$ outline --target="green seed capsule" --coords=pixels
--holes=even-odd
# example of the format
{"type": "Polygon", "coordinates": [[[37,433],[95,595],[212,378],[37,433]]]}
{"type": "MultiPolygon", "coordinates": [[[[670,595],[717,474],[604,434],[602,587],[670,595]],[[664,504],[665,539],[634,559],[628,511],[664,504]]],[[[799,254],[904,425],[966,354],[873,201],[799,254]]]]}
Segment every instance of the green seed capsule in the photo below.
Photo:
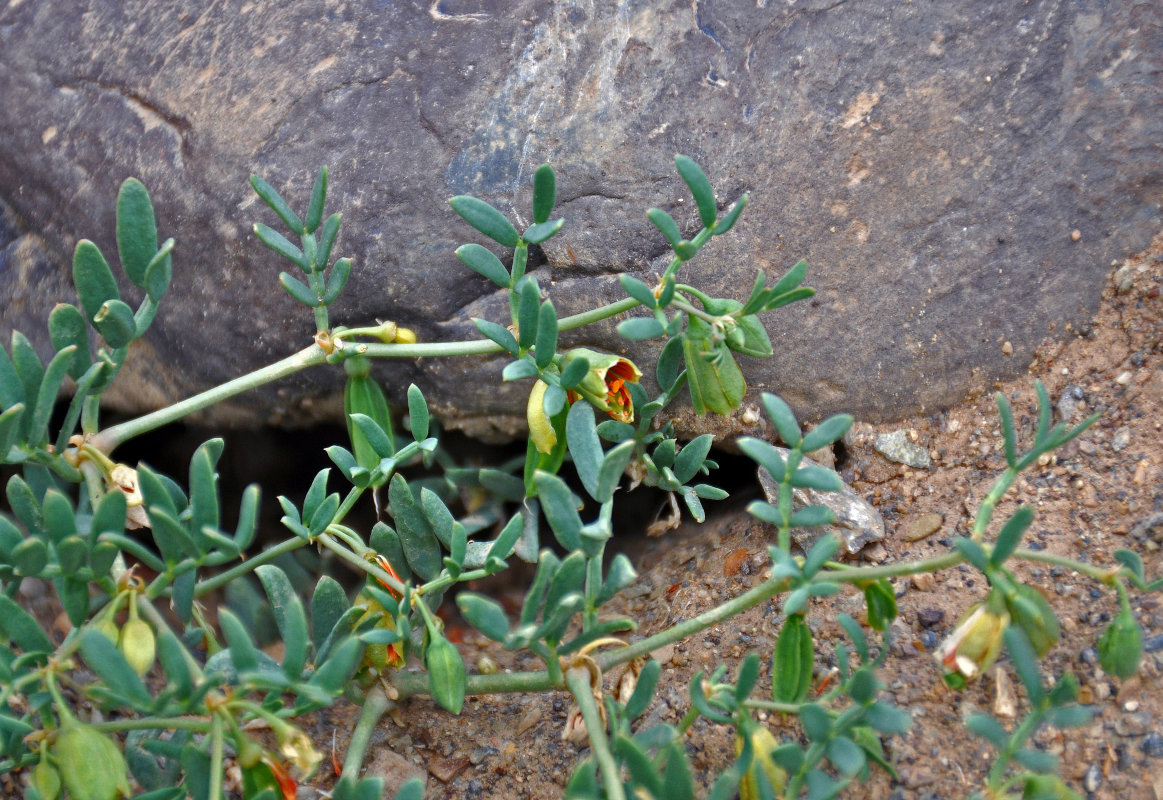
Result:
{"type": "Polygon", "coordinates": [[[152,628],[144,621],[140,619],[130,619],[122,629],[118,645],[120,650],[134,671],[139,675],[145,675],[153,665],[156,654],[156,640],[152,628]]]}
{"type": "Polygon", "coordinates": [[[1130,608],[1124,608],[1115,618],[1102,635],[1098,644],[1101,667],[1110,674],[1123,679],[1130,677],[1137,671],[1142,654],[1142,632],[1130,608]]]}
{"type": "Polygon", "coordinates": [[[61,779],[58,770],[50,763],[46,752],[42,751],[41,758],[33,772],[31,780],[32,787],[36,789],[42,800],[56,800],[60,793],[61,785],[61,779]]]}
{"type": "Polygon", "coordinates": [[[60,776],[71,800],[115,800],[119,797],[129,797],[131,792],[128,780],[128,768],[124,757],[115,743],[92,727],[71,718],[65,718],[53,749],[60,771],[60,776]]]}

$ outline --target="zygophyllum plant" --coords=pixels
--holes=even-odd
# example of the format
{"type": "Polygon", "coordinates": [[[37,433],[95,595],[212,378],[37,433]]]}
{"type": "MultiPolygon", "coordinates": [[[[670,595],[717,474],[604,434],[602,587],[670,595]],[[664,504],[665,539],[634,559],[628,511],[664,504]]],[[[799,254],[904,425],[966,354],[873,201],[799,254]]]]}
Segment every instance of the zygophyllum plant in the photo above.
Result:
{"type": "MultiPolygon", "coordinates": [[[[370,800],[384,793],[379,779],[359,777],[372,730],[384,713],[420,694],[457,714],[470,694],[567,691],[573,704],[562,736],[590,746],[565,787],[568,798],[690,798],[697,792],[685,742],[698,718],[733,729],[737,759],[709,788],[709,798],[829,798],[876,768],[892,771],[881,740],[907,729],[909,717],[882,696],[877,675],[897,606],[888,578],[970,564],[989,587],[938,651],[933,674],[958,687],[979,676],[1005,647],[1030,700],[1027,717],[1011,731],[989,716],[967,722],[998,751],[983,797],[1066,798],[1076,796],[1058,775],[1055,758],[1025,745],[1038,726],[1083,724],[1090,713],[1073,703],[1077,682],[1067,674],[1046,690],[1037,665],[1059,638],[1054,609],[1012,571],[1015,560],[1072,568],[1118,594],[1121,611],[1097,643],[1103,668],[1121,678],[1135,673],[1142,646],[1128,591],[1157,591],[1163,582],[1147,583],[1140,558],[1127,550],[1102,567],[1020,547],[1034,512],[1023,506],[990,535],[992,510],[1019,473],[1087,428],[1051,427],[1049,401],[1039,384],[1040,416],[1031,449],[1021,454],[1009,404],[999,395],[1007,468],[981,506],[971,536],[934,559],[855,567],[832,560],[839,542],[825,535],[806,554],[793,553],[791,530],[834,521],[824,506],[794,507],[793,489],[838,490],[837,473],[804,462],[805,455],[838,441],[853,420],[833,416],[805,434],[786,403],[766,393],[762,402],[785,447],[747,437],[737,444],[779,484],[775,503],[755,502],[749,512],[775,527],[770,574],[760,584],[690,620],[631,642],[636,620],[604,613],[604,606],[638,578],[627,556],[606,557],[618,488],[627,476],[680,497],[696,521],[724,491],[703,480],[715,470],[709,434],[682,443],[665,420],[665,408],[686,392],[698,413],[728,414],[742,402],[746,386],[736,354],[763,357],[773,352],[761,315],[812,295],[802,261],[770,286],[761,272],[746,297],[715,298],[679,280],[680,269],[713,237],[728,232],[747,205],[745,194],[721,215],[708,179],[695,162],[679,155],[675,166],[696,202],[699,228],[688,236],[664,210],[647,211],[674,254],[653,287],[624,274],[626,299],[563,318],[527,266],[529,249],[557,234],[555,175],[547,165],[534,173],[532,224],[521,232],[498,210],[475,197],[454,197],[451,209],[496,245],[464,244],[455,256],[508,295],[508,318],[474,321],[483,338],[464,342],[418,342],[416,333],[387,320],[335,327],[329,316],[353,269],[351,259],[333,257],[342,217],[324,215],[328,173],[320,170],[303,217],[258,176],[251,184],[288,233],[257,223],[256,237],[297,268],[278,277],[289,296],[312,309],[314,337],[305,348],[274,364],[161,410],[113,426],[102,425],[101,398],[157,314],[172,278],[173,239],[161,243],[146,187],[130,178],[117,196],[117,258],[134,291],[124,298],[106,256],[89,240],[77,244],[72,268],[79,304],[58,304],[47,320],[54,353],[46,365],[20,332],[0,354],[0,457],[15,470],[5,489],[10,514],[0,516],[0,771],[21,773],[31,800],[113,800],[120,797],[288,800],[321,763],[326,743],[313,742],[295,723],[301,715],[347,697],[363,704],[332,798],[370,800]],[[223,530],[217,467],[225,443],[214,438],[197,449],[181,482],[143,464],[119,463],[115,452],[125,441],[243,392],[306,369],[344,369],[348,441],[326,448],[334,467],[319,472],[300,499],[279,497],[287,537],[255,552],[259,487],[245,489],[234,531],[223,530]],[[482,468],[460,467],[444,452],[420,388],[408,386],[402,426],[370,369],[375,359],[450,356],[506,353],[501,379],[529,384],[529,438],[524,459],[482,468]],[[661,671],[649,654],[779,596],[785,621],[772,652],[751,652],[732,676],[722,667],[693,676],[689,710],[677,724],[642,725],[661,671]],[[867,624],[839,617],[852,644],[836,648],[837,682],[812,695],[817,649],[808,620],[814,598],[836,593],[846,583],[864,591],[867,624]],[[558,347],[559,334],[641,307],[647,312],[619,323],[628,339],[663,338],[654,370],[656,397],[643,388],[641,367],[614,354],[558,347]],[[537,671],[470,675],[436,612],[449,599],[469,624],[510,651],[528,651],[541,661],[537,671]],[[200,601],[219,589],[245,586],[252,575],[262,587],[282,641],[278,660],[257,647],[240,609],[221,605],[211,616],[200,601]],[[302,596],[274,560],[307,546],[329,550],[361,577],[354,596],[325,574],[302,596]],[[519,559],[535,564],[519,614],[457,585],[508,570],[519,559]],[[48,581],[69,622],[67,632],[45,628],[16,599],[25,580],[48,581]],[[799,736],[778,738],[756,712],[798,719],[799,736]],[[365,531],[346,521],[356,503],[373,503],[378,521],[365,531]],[[763,669],[771,669],[771,696],[755,693],[763,669]],[[478,499],[469,510],[458,499],[466,488],[478,499]]],[[[422,788],[412,782],[396,795],[417,800],[422,788]]]]}

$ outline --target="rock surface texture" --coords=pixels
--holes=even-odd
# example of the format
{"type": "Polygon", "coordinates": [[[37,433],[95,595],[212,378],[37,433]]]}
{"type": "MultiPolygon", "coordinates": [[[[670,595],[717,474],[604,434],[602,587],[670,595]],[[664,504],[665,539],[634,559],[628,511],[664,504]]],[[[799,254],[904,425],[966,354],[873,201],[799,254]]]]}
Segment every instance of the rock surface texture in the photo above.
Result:
{"type": "MultiPolygon", "coordinates": [[[[659,0],[609,3],[483,0],[123,3],[12,0],[0,12],[0,335],[15,327],[46,343],[44,317],[55,302],[74,300],[67,269],[76,239],[90,237],[112,256],[114,197],[123,178],[139,176],[155,198],[161,235],[178,239],[172,295],[121,385],[120,403],[144,408],[191,393],[301,349],[314,334],[309,317],[277,288],[278,261],[250,235],[251,222],[277,222],[251,193],[246,178],[258,172],[302,208],[318,165],[331,166],[332,209],[345,213],[338,254],[353,256],[356,272],[332,319],[348,325],[386,317],[416,328],[423,340],[478,337],[469,317],[506,318],[503,297],[453,257],[456,245],[476,240],[445,203],[451,194],[476,193],[527,225],[531,174],[542,161],[555,164],[565,228],[532,263],[563,315],[621,296],[616,275],[628,271],[647,280],[666,263],[665,242],[643,216],[650,205],[667,209],[692,231],[697,216],[672,166],[674,153],[687,153],[706,169],[724,207],[748,190],[753,200],[738,226],[684,268],[684,280],[721,296],[743,296],[759,268],[775,277],[803,257],[818,297],[767,318],[777,354],[768,361],[742,360],[752,390],[776,391],[809,417],[845,409],[867,419],[891,418],[958,399],[967,388],[1024,368],[1038,341],[1093,312],[1111,259],[1143,247],[1160,226],[1163,179],[1163,7],[1156,2],[942,0],[920,4],[872,0],[737,3],[659,0]]],[[[500,358],[382,365],[396,400],[416,380],[440,415],[481,433],[521,422],[526,385],[499,385],[500,358]]],[[[327,414],[342,375],[318,372],[234,405],[237,420],[287,422],[327,414]]],[[[584,343],[627,351],[645,366],[653,361],[651,344],[622,344],[609,324],[584,343]]],[[[688,431],[709,424],[683,415],[688,431]]]]}

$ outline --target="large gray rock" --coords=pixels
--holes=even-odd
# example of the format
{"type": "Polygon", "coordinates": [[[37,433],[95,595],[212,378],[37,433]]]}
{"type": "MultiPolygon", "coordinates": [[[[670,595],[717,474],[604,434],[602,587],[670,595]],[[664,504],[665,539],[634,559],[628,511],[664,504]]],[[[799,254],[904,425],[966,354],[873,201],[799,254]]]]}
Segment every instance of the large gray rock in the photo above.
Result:
{"type": "MultiPolygon", "coordinates": [[[[0,9],[0,182],[6,222],[0,225],[0,326],[39,335],[51,304],[72,298],[67,266],[75,239],[90,236],[111,254],[115,189],[126,176],[140,176],[155,197],[162,234],[178,238],[173,295],[123,383],[120,403],[148,406],[207,387],[308,345],[313,323],[275,284],[281,264],[249,234],[252,221],[275,222],[249,191],[246,176],[257,171],[302,207],[319,164],[331,165],[333,206],[346,214],[340,252],[355,257],[356,273],[333,318],[349,325],[387,317],[417,328],[423,339],[478,338],[469,316],[507,317],[502,297],[453,258],[454,247],[475,237],[444,202],[452,193],[477,193],[527,224],[530,174],[544,160],[556,165],[565,231],[547,245],[536,274],[565,314],[621,295],[615,275],[627,271],[648,279],[667,260],[664,242],[642,213],[652,204],[668,209],[691,230],[696,216],[671,165],[675,152],[690,154],[707,169],[724,205],[749,190],[753,201],[739,225],[683,269],[686,281],[727,296],[744,294],[759,267],[776,276],[803,256],[818,297],[768,318],[777,356],[767,361],[742,360],[752,390],[775,390],[810,417],[844,409],[874,420],[954,401],[968,388],[1023,369],[1036,342],[1093,311],[1111,259],[1143,246],[1160,227],[1163,174],[1163,9],[1155,2],[941,0],[926,3],[803,1],[472,2],[468,0],[180,3],[13,0],[0,9]]],[[[416,380],[439,412],[479,431],[521,420],[526,385],[498,385],[500,360],[478,358],[384,366],[395,397],[416,380]]],[[[288,421],[333,410],[338,373],[317,372],[236,403],[237,419],[288,421]]],[[[651,362],[651,346],[621,344],[609,325],[585,340],[651,362]]]]}

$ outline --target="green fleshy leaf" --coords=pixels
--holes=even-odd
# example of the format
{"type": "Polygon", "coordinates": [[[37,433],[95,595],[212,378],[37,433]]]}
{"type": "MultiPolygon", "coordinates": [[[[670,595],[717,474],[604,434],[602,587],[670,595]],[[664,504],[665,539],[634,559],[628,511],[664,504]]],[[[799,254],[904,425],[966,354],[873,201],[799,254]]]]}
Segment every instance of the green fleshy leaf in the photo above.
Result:
{"type": "Polygon", "coordinates": [[[494,322],[478,318],[472,318],[473,323],[482,334],[514,357],[518,357],[520,353],[517,341],[513,334],[504,327],[494,322]]]}
{"type": "Polygon", "coordinates": [[[89,667],[110,689],[126,698],[139,710],[148,709],[152,704],[152,699],[142,680],[132,668],[115,644],[102,633],[90,628],[81,635],[80,651],[89,667]]]}
{"type": "Polygon", "coordinates": [[[129,178],[123,182],[118,193],[116,213],[117,244],[121,265],[132,282],[141,288],[145,288],[146,270],[158,249],[156,220],[148,192],[143,184],[135,178],[129,178]]]}
{"type": "Polygon", "coordinates": [[[676,168],[692,193],[697,205],[701,222],[705,228],[710,228],[715,224],[717,211],[713,189],[705,173],[693,160],[686,156],[680,155],[675,158],[676,168]]]}
{"type": "Polygon", "coordinates": [[[326,284],[323,297],[323,304],[329,305],[337,300],[346,286],[351,274],[351,261],[347,258],[342,258],[337,260],[331,271],[326,284]]]}
{"type": "Polygon", "coordinates": [[[295,233],[300,235],[304,233],[303,223],[277,191],[262,178],[252,174],[250,178],[250,182],[255,191],[260,197],[279,217],[288,228],[295,233]]]}
{"type": "Polygon", "coordinates": [[[105,302],[93,317],[92,322],[109,346],[116,349],[127,346],[137,335],[137,327],[134,312],[127,304],[118,299],[110,299],[105,302]]]}
{"type": "Polygon", "coordinates": [[[87,319],[92,320],[108,300],[121,299],[116,282],[107,261],[97,246],[91,240],[83,239],[75,246],[73,262],[73,278],[83,310],[87,319]]]}
{"type": "Polygon", "coordinates": [[[401,545],[411,570],[425,580],[432,580],[438,576],[442,567],[442,552],[437,538],[422,511],[416,502],[407,483],[401,475],[395,474],[389,484],[389,499],[392,515],[396,522],[401,545]]]}
{"type": "Polygon", "coordinates": [[[618,332],[622,337],[633,341],[650,339],[659,337],[665,334],[666,330],[664,325],[653,317],[636,317],[622,322],[617,326],[618,332]]]}
{"type": "Polygon", "coordinates": [[[520,238],[518,232],[502,213],[484,201],[471,196],[461,195],[450,199],[450,204],[459,216],[476,230],[506,247],[516,247],[520,238]]]}
{"type": "Polygon", "coordinates": [[[299,679],[307,660],[308,630],[306,614],[301,600],[284,572],[272,563],[258,566],[255,571],[267,595],[284,647],[282,667],[285,675],[292,681],[299,679]]]}
{"type": "Polygon", "coordinates": [[[556,201],[556,179],[552,167],[548,164],[541,164],[534,173],[533,188],[533,203],[532,208],[534,223],[543,223],[548,220],[556,201]]]}
{"type": "Polygon", "coordinates": [[[804,453],[808,453],[838,441],[851,427],[855,420],[851,415],[841,414],[828,418],[804,435],[801,448],[804,453]]]}
{"type": "Polygon", "coordinates": [[[649,220],[662,232],[664,236],[673,248],[678,246],[682,241],[682,237],[677,224],[674,220],[668,213],[661,209],[655,208],[651,208],[646,212],[649,220]]]}
{"type": "Polygon", "coordinates": [[[539,244],[547,240],[558,233],[566,221],[562,218],[556,220],[548,221],[531,225],[521,236],[522,240],[528,244],[539,244]]]}
{"type": "Polygon", "coordinates": [[[491,639],[503,642],[509,633],[509,622],[507,616],[499,603],[485,596],[470,592],[462,592],[456,597],[457,606],[464,618],[472,627],[491,639]]]}
{"type": "Polygon", "coordinates": [[[429,411],[423,394],[419,387],[414,384],[410,384],[407,393],[410,431],[415,441],[420,442],[428,438],[429,424],[429,411]]]}
{"type": "Polygon", "coordinates": [[[619,277],[619,282],[628,295],[639,302],[646,308],[653,309],[657,307],[659,301],[655,297],[652,289],[640,280],[628,274],[621,274],[619,277]]]}
{"type": "MultiPolygon", "coordinates": [[[[323,210],[327,191],[328,175],[328,166],[321,166],[314,183],[307,215],[304,226],[304,232],[308,234],[314,233],[321,223],[323,210]]],[[[320,263],[320,267],[325,266],[320,263]]]]}
{"type": "Polygon", "coordinates": [[[749,200],[749,195],[745,192],[736,202],[724,217],[717,221],[714,226],[713,231],[714,236],[722,235],[732,229],[732,228],[747,205],[749,200]]]}
{"type": "Polygon", "coordinates": [[[541,306],[539,311],[535,342],[536,354],[536,364],[541,369],[545,369],[551,364],[556,353],[558,334],[558,321],[555,309],[551,301],[547,299],[541,306]]]}
{"type": "Polygon", "coordinates": [[[425,662],[429,675],[429,690],[434,699],[444,708],[454,714],[459,714],[464,705],[466,685],[466,672],[462,657],[456,647],[442,636],[435,634],[425,650],[425,662]]]}
{"type": "Polygon", "coordinates": [[[487,278],[498,286],[504,288],[509,288],[510,278],[509,272],[502,262],[490,251],[483,246],[475,243],[460,246],[455,252],[459,260],[479,274],[487,278]]]}
{"type": "Polygon", "coordinates": [[[71,346],[76,348],[67,373],[75,380],[79,379],[92,363],[87,325],[84,316],[76,306],[61,303],[55,306],[50,314],[48,323],[51,341],[55,350],[61,351],[71,346]]]}

